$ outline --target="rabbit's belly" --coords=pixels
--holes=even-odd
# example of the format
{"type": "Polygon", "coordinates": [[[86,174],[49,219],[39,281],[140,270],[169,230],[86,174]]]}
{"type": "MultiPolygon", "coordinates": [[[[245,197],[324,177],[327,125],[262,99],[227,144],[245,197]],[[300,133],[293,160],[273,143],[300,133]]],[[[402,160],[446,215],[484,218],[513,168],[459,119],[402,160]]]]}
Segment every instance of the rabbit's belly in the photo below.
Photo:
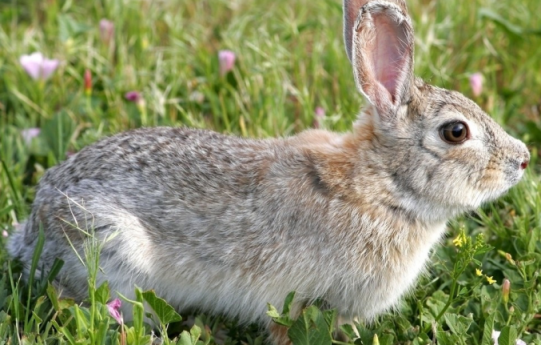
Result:
{"type": "MultiPolygon", "coordinates": [[[[424,235],[406,241],[397,254],[389,255],[391,245],[388,241],[383,244],[387,255],[378,257],[356,252],[343,256],[344,260],[357,257],[355,265],[337,261],[331,265],[336,268],[331,272],[324,268],[333,261],[331,254],[347,246],[331,250],[325,245],[326,250],[317,249],[317,243],[330,243],[314,237],[312,243],[305,236],[300,243],[295,239],[271,246],[265,245],[250,246],[239,237],[234,241],[223,238],[219,243],[210,242],[204,231],[188,236],[185,230],[177,240],[157,241],[152,229],[147,228],[148,224],[127,213],[117,214],[112,216],[119,230],[116,237],[106,245],[102,254],[103,270],[113,289],[129,295],[135,284],[144,289],[153,289],[170,303],[180,310],[192,308],[238,316],[248,321],[264,318],[267,301],[279,307],[288,293],[295,290],[298,298],[307,301],[322,297],[345,318],[359,317],[369,319],[394,306],[405,292],[412,287],[427,261],[430,249],[441,236],[445,228],[445,223],[429,229],[421,229],[424,235]],[[328,258],[321,257],[322,253],[327,253],[328,258]],[[314,266],[318,262],[327,264],[314,266]]],[[[391,232],[383,229],[378,227],[379,234],[391,232]]],[[[224,223],[222,229],[228,228],[224,223]]]]}

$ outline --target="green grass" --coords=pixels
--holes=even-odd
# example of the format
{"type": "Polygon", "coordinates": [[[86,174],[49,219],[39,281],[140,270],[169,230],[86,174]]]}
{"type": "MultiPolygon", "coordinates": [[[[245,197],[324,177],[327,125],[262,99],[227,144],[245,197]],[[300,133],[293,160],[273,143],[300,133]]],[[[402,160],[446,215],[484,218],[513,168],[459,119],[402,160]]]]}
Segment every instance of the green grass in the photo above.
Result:
{"type": "MultiPolygon", "coordinates": [[[[325,127],[342,132],[349,129],[363,101],[355,89],[351,69],[342,44],[341,2],[337,0],[179,1],[31,1],[1,0],[0,5],[0,228],[9,232],[28,216],[36,185],[43,172],[76,151],[106,135],[141,126],[182,125],[253,137],[287,136],[312,127],[315,107],[326,109],[325,127]],[[41,83],[32,80],[19,65],[19,56],[37,51],[63,61],[50,79],[41,83]],[[219,74],[217,51],[230,48],[238,55],[234,70],[223,78],[219,74]],[[103,17],[115,22],[114,41],[108,45],[100,38],[98,23],[103,17]],[[124,99],[124,93],[134,90],[142,93],[145,103],[138,106],[124,99]],[[22,138],[21,129],[41,128],[40,135],[27,144],[22,138]],[[84,92],[83,73],[90,69],[93,83],[90,96],[84,92]]],[[[470,73],[479,72],[485,77],[483,94],[474,99],[513,135],[528,143],[533,161],[523,182],[502,199],[469,216],[451,223],[449,236],[435,252],[426,275],[397,311],[382,317],[375,325],[358,325],[363,344],[371,344],[375,332],[382,343],[426,344],[437,338],[439,344],[489,344],[485,333],[493,328],[503,330],[500,345],[517,337],[541,345],[541,290],[538,282],[541,269],[541,185],[538,160],[541,143],[541,49],[540,0],[484,0],[464,1],[408,0],[416,34],[416,74],[436,85],[460,91],[472,97],[468,81],[470,73]],[[475,245],[455,247],[452,240],[463,230],[473,238],[482,233],[491,250],[475,255],[475,245]],[[504,278],[512,281],[509,302],[503,303],[501,287],[504,278]],[[474,269],[482,268],[484,277],[477,276],[474,269]],[[486,275],[497,282],[488,285],[486,275]]],[[[108,297],[107,287],[96,287],[91,303],[79,307],[67,300],[57,300],[57,293],[43,281],[33,281],[31,290],[17,279],[18,267],[9,262],[4,249],[6,238],[0,237],[0,344],[39,343],[81,343],[116,343],[125,338],[128,344],[148,343],[151,332],[137,322],[122,329],[110,318],[104,305],[108,297]]],[[[257,327],[237,327],[235,321],[201,315],[196,318],[204,340],[211,343],[219,328],[226,331],[228,342],[262,343],[264,337],[257,327]]],[[[192,344],[193,340],[185,333],[176,340],[164,339],[164,343],[192,344]]],[[[172,339],[187,327],[175,323],[169,327],[172,339]]]]}

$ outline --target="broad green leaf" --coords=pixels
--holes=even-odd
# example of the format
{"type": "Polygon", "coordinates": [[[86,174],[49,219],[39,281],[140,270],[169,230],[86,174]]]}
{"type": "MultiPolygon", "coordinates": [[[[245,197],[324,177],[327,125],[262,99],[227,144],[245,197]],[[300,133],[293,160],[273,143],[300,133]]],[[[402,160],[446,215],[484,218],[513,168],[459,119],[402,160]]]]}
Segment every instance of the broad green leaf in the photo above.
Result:
{"type": "Polygon", "coordinates": [[[107,280],[105,282],[101,284],[99,288],[95,291],[95,297],[96,301],[105,304],[109,301],[110,295],[110,291],[107,280]]]}
{"type": "Polygon", "coordinates": [[[440,345],[455,345],[460,344],[459,338],[457,335],[442,331],[438,331],[436,335],[437,343],[440,345]]]}
{"type": "Polygon", "coordinates": [[[328,309],[330,310],[326,310],[322,311],[322,313],[326,323],[329,325],[331,334],[333,331],[334,333],[334,328],[336,324],[337,313],[336,309],[328,309]]]}
{"type": "Polygon", "coordinates": [[[51,283],[48,283],[47,286],[46,292],[48,297],[52,304],[54,309],[58,312],[61,311],[59,300],[57,295],[56,290],[51,283]]]}
{"type": "Polygon", "coordinates": [[[362,342],[362,344],[369,344],[372,342],[375,332],[372,330],[368,329],[365,327],[361,327],[361,325],[358,325],[357,329],[359,333],[360,338],[362,342]]]}
{"type": "Polygon", "coordinates": [[[494,329],[494,324],[495,314],[491,312],[485,320],[484,326],[483,329],[483,335],[481,345],[493,345],[492,334],[492,333],[494,329]]]}
{"type": "Polygon", "coordinates": [[[285,314],[285,316],[290,316],[289,314],[290,312],[290,308],[294,299],[295,295],[295,291],[291,291],[286,297],[284,302],[282,314],[285,314]]]}
{"type": "Polygon", "coordinates": [[[380,344],[381,345],[391,345],[395,344],[394,337],[392,334],[385,334],[381,336],[379,340],[380,344]]]}
{"type": "Polygon", "coordinates": [[[305,309],[303,311],[300,317],[296,320],[288,331],[288,335],[294,345],[328,345],[332,343],[332,338],[329,325],[325,321],[323,314],[317,307],[312,305],[305,309]]]}
{"type": "Polygon", "coordinates": [[[445,321],[451,332],[457,335],[461,336],[465,336],[473,320],[457,314],[446,313],[444,316],[445,321]]]}
{"type": "Polygon", "coordinates": [[[201,335],[201,327],[200,329],[197,325],[193,325],[191,329],[190,330],[190,335],[192,343],[193,344],[197,344],[197,342],[199,339],[201,335]]]}
{"type": "Polygon", "coordinates": [[[177,345],[194,345],[194,344],[190,335],[191,334],[186,331],[183,331],[180,336],[179,340],[177,343],[177,345]]]}
{"type": "Polygon", "coordinates": [[[340,329],[348,338],[353,339],[357,338],[357,334],[356,334],[352,325],[347,323],[345,324],[340,325],[340,329]]]}
{"type": "Polygon", "coordinates": [[[74,318],[76,322],[77,330],[77,336],[78,338],[83,337],[88,334],[88,330],[90,318],[88,314],[88,310],[84,309],[82,309],[77,305],[75,305],[70,309],[74,318]]]}
{"type": "Polygon", "coordinates": [[[498,344],[501,345],[515,345],[515,344],[517,337],[517,331],[515,327],[513,326],[505,326],[501,331],[501,333],[498,339],[498,344]]]}
{"type": "Polygon", "coordinates": [[[142,293],[144,299],[152,309],[159,320],[163,325],[173,322],[181,321],[182,320],[181,316],[177,313],[173,307],[168,304],[165,300],[156,296],[154,290],[150,290],[142,293]]]}

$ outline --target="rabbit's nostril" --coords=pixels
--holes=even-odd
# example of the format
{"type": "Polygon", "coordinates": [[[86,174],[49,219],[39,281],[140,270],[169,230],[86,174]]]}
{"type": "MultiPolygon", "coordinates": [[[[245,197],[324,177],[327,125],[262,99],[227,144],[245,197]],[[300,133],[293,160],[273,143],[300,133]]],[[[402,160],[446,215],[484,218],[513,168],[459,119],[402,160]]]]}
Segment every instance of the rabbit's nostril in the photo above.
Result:
{"type": "Polygon", "coordinates": [[[525,160],[520,164],[520,168],[524,170],[525,169],[526,169],[529,163],[529,160],[525,160]]]}

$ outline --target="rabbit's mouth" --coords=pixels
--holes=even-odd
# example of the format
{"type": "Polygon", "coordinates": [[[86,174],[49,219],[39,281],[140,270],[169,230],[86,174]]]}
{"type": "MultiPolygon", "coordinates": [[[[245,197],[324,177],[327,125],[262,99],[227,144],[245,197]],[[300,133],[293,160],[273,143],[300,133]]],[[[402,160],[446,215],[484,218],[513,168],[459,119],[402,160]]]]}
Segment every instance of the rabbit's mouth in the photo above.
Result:
{"type": "Polygon", "coordinates": [[[431,185],[416,191],[418,186],[408,184],[404,186],[404,181],[399,185],[395,185],[395,195],[399,203],[399,207],[417,219],[432,224],[448,220],[461,214],[475,210],[485,203],[495,200],[503,195],[520,181],[524,173],[524,169],[516,169],[517,163],[504,168],[483,168],[478,171],[479,175],[475,177],[471,174],[462,178],[457,175],[448,177],[443,183],[431,185]]]}
{"type": "Polygon", "coordinates": [[[476,187],[481,191],[487,194],[485,201],[491,201],[499,197],[520,182],[529,163],[529,153],[524,145],[520,143],[524,146],[522,152],[515,155],[521,158],[511,158],[505,157],[498,159],[496,158],[492,159],[484,169],[483,174],[477,179],[476,187]]]}
{"type": "Polygon", "coordinates": [[[522,178],[524,174],[525,169],[528,163],[522,162],[513,162],[510,164],[508,164],[503,172],[505,176],[505,180],[507,181],[509,185],[508,189],[514,186],[519,183],[522,178]],[[515,167],[520,166],[519,170],[515,167]]]}

